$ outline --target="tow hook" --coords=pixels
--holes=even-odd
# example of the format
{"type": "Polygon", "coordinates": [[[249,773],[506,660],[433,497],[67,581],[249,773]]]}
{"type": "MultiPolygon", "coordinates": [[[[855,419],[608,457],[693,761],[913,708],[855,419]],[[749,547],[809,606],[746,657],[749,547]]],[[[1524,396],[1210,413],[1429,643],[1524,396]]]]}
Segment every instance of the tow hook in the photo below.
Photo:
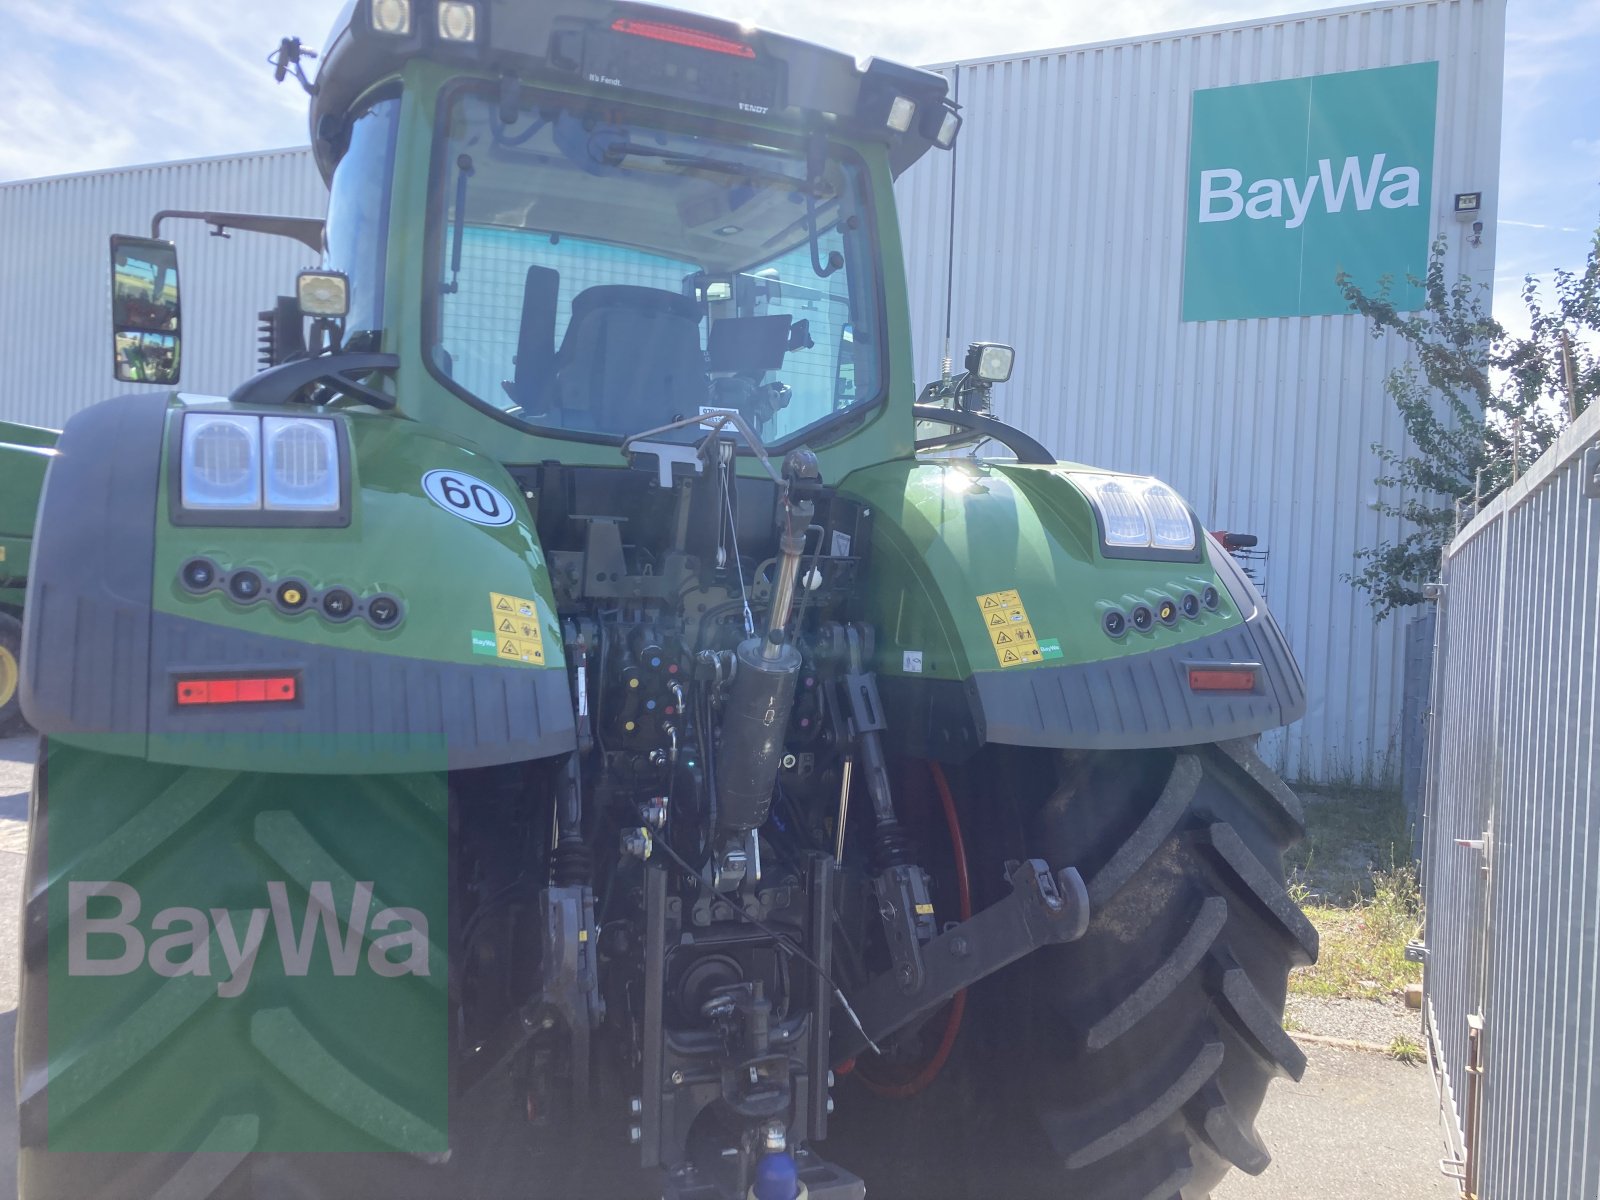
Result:
{"type": "MultiPolygon", "coordinates": [[[[1012,892],[1004,899],[945,931],[922,948],[924,972],[920,988],[908,992],[894,973],[879,975],[853,998],[867,1036],[877,1043],[939,1008],[956,993],[1043,946],[1081,939],[1089,926],[1090,908],[1086,887],[1077,869],[1069,867],[1053,872],[1043,859],[1006,864],[1012,892]]],[[[835,1064],[859,1054],[869,1044],[859,1029],[841,1022],[835,1029],[830,1049],[835,1064]]]]}

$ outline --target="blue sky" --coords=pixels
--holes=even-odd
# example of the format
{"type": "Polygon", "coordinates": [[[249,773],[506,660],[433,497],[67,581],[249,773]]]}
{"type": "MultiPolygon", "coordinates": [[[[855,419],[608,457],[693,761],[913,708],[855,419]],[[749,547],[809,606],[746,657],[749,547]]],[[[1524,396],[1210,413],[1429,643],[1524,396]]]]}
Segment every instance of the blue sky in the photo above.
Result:
{"type": "MultiPolygon", "coordinates": [[[[221,3],[217,0],[0,0],[14,52],[0,76],[0,181],[301,144],[307,140],[304,98],[294,86],[275,86],[264,57],[285,33],[319,46],[341,5],[339,0],[278,0],[270,5],[221,3]]],[[[1515,325],[1522,277],[1581,265],[1600,217],[1600,0],[1509,0],[1502,175],[1494,211],[1499,223],[1496,311],[1515,325]]],[[[1319,7],[1284,0],[983,0],[677,0],[684,7],[786,30],[860,54],[875,53],[912,62],[936,62],[1124,37],[1319,7]]]]}

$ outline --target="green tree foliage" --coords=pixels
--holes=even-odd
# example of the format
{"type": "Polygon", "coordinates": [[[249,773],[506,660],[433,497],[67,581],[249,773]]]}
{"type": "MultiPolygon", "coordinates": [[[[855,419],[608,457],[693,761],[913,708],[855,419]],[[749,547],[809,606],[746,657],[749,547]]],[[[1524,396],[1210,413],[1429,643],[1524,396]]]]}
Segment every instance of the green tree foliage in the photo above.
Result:
{"type": "Polygon", "coordinates": [[[1555,271],[1550,308],[1540,298],[1538,280],[1529,276],[1522,291],[1531,330],[1527,336],[1513,336],[1488,312],[1486,290],[1465,277],[1447,283],[1442,238],[1433,245],[1426,279],[1411,281],[1424,289],[1425,305],[1419,312],[1401,312],[1393,305],[1389,279],[1370,295],[1347,275],[1339,279],[1352,310],[1371,320],[1373,337],[1396,334],[1412,349],[1411,360],[1389,374],[1384,387],[1400,411],[1410,450],[1373,444],[1381,463],[1379,511],[1403,521],[1401,537],[1357,552],[1358,569],[1344,578],[1367,593],[1378,619],[1423,600],[1422,583],[1435,575],[1443,548],[1456,529],[1455,500],[1477,496],[1485,500],[1511,483],[1558,437],[1570,419],[1600,393],[1600,234],[1598,230],[1583,271],[1555,271]],[[1569,398],[1565,378],[1570,371],[1573,387],[1569,398]]]}

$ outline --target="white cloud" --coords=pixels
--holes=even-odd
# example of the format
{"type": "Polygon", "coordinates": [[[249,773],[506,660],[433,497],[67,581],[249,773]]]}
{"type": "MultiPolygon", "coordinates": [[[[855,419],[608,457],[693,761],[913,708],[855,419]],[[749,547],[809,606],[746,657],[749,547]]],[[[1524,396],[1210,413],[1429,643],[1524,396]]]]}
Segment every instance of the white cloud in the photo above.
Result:
{"type": "MultiPolygon", "coordinates": [[[[271,5],[223,5],[216,0],[148,0],[112,6],[103,0],[28,0],[6,5],[12,36],[29,44],[29,54],[12,56],[0,78],[0,181],[181,158],[208,156],[305,143],[306,99],[294,84],[274,85],[265,58],[283,35],[299,35],[308,46],[320,47],[341,7],[339,0],[281,0],[271,5]]],[[[916,64],[1066,45],[1272,13],[1284,0],[1131,0],[1119,5],[1023,0],[882,0],[873,6],[850,0],[685,0],[691,10],[783,30],[860,55],[876,54],[916,64]]]]}

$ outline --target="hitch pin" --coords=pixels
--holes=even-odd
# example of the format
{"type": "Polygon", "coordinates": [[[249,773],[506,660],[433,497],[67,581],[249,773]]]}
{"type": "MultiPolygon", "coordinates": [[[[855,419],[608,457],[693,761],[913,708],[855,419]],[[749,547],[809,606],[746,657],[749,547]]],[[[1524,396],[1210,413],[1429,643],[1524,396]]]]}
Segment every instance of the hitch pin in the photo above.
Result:
{"type": "Polygon", "coordinates": [[[841,784],[838,809],[836,840],[835,867],[842,867],[845,833],[853,768],[853,756],[847,755],[843,758],[841,784]]]}

